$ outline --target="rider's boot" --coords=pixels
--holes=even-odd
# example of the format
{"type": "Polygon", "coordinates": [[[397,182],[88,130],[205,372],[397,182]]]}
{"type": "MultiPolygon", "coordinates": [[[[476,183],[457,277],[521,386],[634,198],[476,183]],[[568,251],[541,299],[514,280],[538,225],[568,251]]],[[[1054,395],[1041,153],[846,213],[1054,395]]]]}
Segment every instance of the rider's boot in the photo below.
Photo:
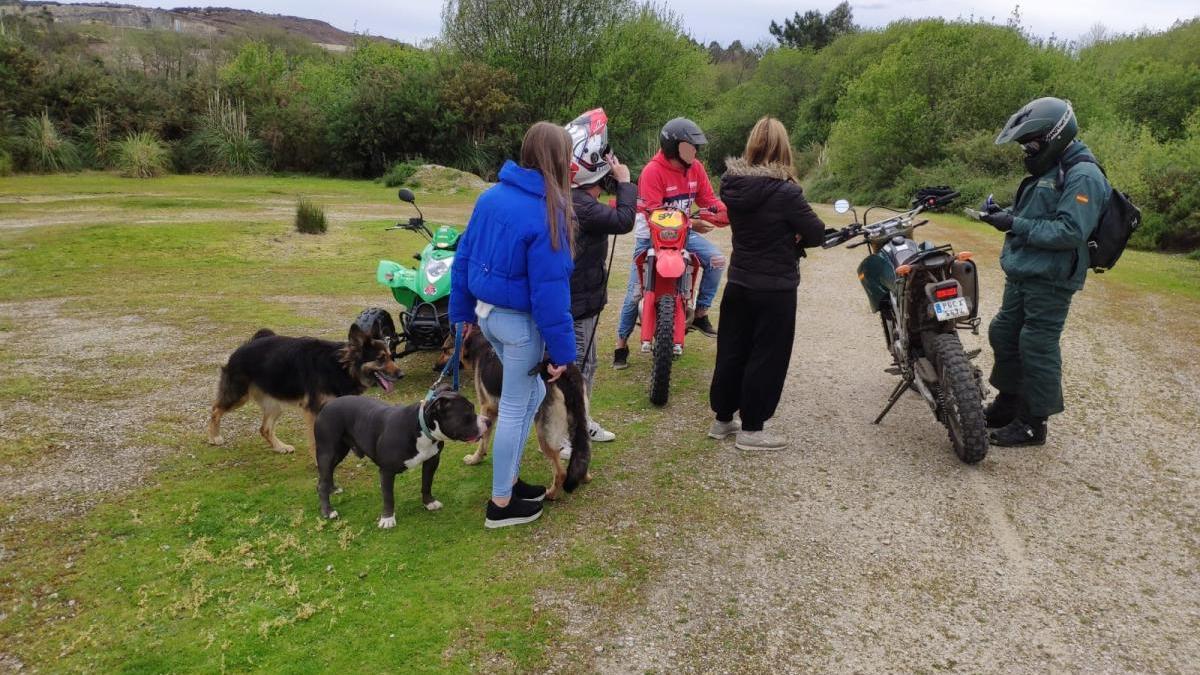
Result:
{"type": "Polygon", "coordinates": [[[1044,445],[1047,434],[1047,418],[1043,417],[1021,416],[1002,428],[991,432],[989,439],[991,445],[999,447],[1020,447],[1044,445]]]}
{"type": "Polygon", "coordinates": [[[987,428],[999,428],[1007,426],[1017,418],[1020,406],[1020,398],[1018,394],[1001,392],[986,406],[984,413],[987,428]]]}

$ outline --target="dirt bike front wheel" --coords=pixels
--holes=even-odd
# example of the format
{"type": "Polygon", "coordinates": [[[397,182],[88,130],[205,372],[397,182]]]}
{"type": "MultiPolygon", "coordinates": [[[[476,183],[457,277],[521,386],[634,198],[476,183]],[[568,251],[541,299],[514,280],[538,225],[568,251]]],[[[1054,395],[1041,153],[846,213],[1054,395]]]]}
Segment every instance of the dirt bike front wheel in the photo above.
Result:
{"type": "Polygon", "coordinates": [[[668,400],[672,365],[675,357],[673,340],[676,296],[672,294],[659,296],[656,302],[655,329],[652,353],[653,358],[649,398],[654,406],[664,406],[668,400]]]}
{"type": "Polygon", "coordinates": [[[939,387],[941,394],[941,419],[947,430],[955,453],[961,461],[971,464],[981,461],[988,452],[988,440],[980,390],[957,333],[942,333],[933,337],[933,346],[939,379],[939,387]]]}

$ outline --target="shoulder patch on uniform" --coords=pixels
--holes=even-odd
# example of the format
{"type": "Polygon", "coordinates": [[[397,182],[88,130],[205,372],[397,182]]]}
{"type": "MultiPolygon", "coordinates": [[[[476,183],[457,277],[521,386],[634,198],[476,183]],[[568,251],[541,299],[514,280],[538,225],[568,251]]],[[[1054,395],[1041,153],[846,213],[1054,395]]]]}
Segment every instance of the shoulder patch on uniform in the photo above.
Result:
{"type": "Polygon", "coordinates": [[[1042,188],[1047,188],[1056,189],[1055,181],[1050,179],[1039,179],[1036,184],[1037,187],[1042,188]]]}
{"type": "Polygon", "coordinates": [[[1085,194],[1080,193],[1075,196],[1076,201],[1081,204],[1085,204],[1089,203],[1089,197],[1085,194]]]}

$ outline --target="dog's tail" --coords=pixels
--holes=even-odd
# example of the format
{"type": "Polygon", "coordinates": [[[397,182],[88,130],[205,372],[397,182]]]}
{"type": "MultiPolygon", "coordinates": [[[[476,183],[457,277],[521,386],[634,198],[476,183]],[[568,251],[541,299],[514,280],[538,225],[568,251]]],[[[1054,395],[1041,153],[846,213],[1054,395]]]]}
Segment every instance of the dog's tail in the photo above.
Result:
{"type": "Polygon", "coordinates": [[[267,328],[261,328],[252,336],[248,342],[252,342],[253,341],[261,338],[275,336],[276,334],[275,332],[267,328]]]}
{"type": "Polygon", "coordinates": [[[573,429],[571,441],[571,453],[563,486],[567,492],[573,492],[587,476],[590,462],[590,437],[588,431],[588,419],[585,386],[582,374],[576,365],[571,364],[559,379],[554,384],[558,386],[564,398],[564,402],[569,418],[569,428],[573,429]]]}

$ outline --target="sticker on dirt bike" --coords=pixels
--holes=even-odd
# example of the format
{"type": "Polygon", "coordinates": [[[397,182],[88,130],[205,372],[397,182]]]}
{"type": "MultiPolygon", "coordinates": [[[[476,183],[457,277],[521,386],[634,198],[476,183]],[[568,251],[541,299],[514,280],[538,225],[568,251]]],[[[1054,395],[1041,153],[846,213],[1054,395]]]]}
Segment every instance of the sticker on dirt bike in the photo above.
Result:
{"type": "Polygon", "coordinates": [[[954,298],[946,301],[935,302],[933,306],[936,317],[938,321],[944,321],[961,317],[969,314],[969,310],[966,298],[954,298]]]}
{"type": "Polygon", "coordinates": [[[672,229],[682,227],[685,223],[684,216],[681,211],[671,210],[656,210],[651,214],[651,219],[654,224],[659,227],[672,229]]]}

